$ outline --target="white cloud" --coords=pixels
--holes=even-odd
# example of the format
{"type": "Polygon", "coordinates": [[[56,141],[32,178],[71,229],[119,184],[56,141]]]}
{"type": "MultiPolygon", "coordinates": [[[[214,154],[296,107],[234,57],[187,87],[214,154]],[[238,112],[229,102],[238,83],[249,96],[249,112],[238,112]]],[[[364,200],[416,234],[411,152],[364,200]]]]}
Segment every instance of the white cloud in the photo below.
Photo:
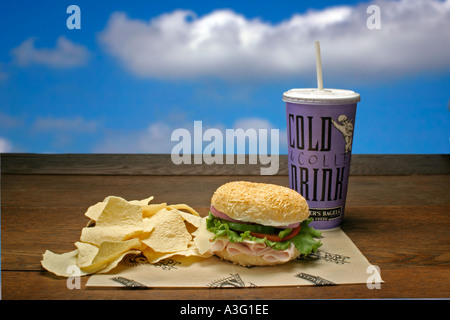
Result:
{"type": "MultiPolygon", "coordinates": [[[[98,133],[99,123],[93,120],[87,120],[82,117],[57,117],[49,116],[47,117],[37,117],[30,126],[30,133],[37,139],[46,139],[50,144],[53,149],[59,150],[59,151],[72,149],[76,140],[84,137],[88,141],[94,139],[98,133]]],[[[77,147],[85,147],[82,145],[77,147]]]]}
{"type": "Polygon", "coordinates": [[[266,119],[258,118],[242,118],[236,120],[233,127],[236,129],[240,128],[244,130],[251,129],[256,129],[254,130],[263,129],[273,129],[273,125],[266,119]]]}
{"type": "Polygon", "coordinates": [[[218,10],[200,17],[191,11],[179,10],[161,15],[149,21],[131,19],[123,13],[114,13],[98,39],[108,53],[115,57],[131,72],[141,77],[160,78],[191,78],[201,76],[215,76],[225,78],[242,78],[300,76],[310,77],[315,68],[314,41],[320,39],[322,48],[322,59],[325,75],[351,75],[362,79],[376,75],[402,75],[427,70],[437,70],[450,67],[450,1],[426,0],[409,0],[393,1],[382,0],[353,6],[340,6],[293,15],[290,19],[273,25],[260,19],[249,19],[230,10],[218,10]],[[381,12],[381,30],[368,30],[366,23],[370,15],[366,11],[370,4],[379,5],[381,12]]]}
{"type": "MultiPolygon", "coordinates": [[[[175,141],[171,141],[172,132],[177,129],[182,128],[188,130],[191,135],[191,139],[194,139],[194,122],[172,123],[158,121],[149,124],[144,130],[125,131],[112,131],[107,133],[100,143],[93,148],[93,152],[102,153],[171,153],[173,147],[180,142],[175,141]]],[[[243,129],[244,131],[248,129],[268,129],[268,136],[270,139],[270,129],[278,129],[266,119],[258,118],[242,118],[236,120],[230,129],[243,129]]],[[[208,129],[213,128],[218,129],[222,134],[225,140],[225,135],[226,125],[219,123],[212,125],[202,122],[201,130],[203,134],[208,129]]],[[[279,128],[279,140],[280,153],[286,153],[287,148],[286,135],[284,128],[279,128]]],[[[211,142],[205,141],[203,144],[203,148],[211,142]]],[[[192,149],[195,143],[192,141],[192,149]]]]}
{"type": "Polygon", "coordinates": [[[244,130],[251,129],[256,129],[254,130],[263,129],[267,129],[269,139],[271,136],[271,132],[270,130],[274,129],[278,129],[279,139],[279,154],[287,153],[287,134],[285,128],[278,128],[273,125],[269,120],[262,118],[242,118],[236,120],[234,124],[234,128],[236,129],[240,128],[244,130]]]}
{"type": "Polygon", "coordinates": [[[98,126],[98,124],[96,121],[90,120],[86,120],[81,117],[65,118],[61,118],[49,116],[47,117],[37,117],[32,125],[33,132],[49,132],[54,131],[61,132],[65,132],[94,133],[98,126]]]}
{"type": "Polygon", "coordinates": [[[0,137],[0,153],[12,152],[12,145],[10,141],[4,138],[0,137]]]}
{"type": "Polygon", "coordinates": [[[116,131],[108,132],[100,143],[95,146],[93,152],[100,153],[170,153],[172,147],[170,139],[171,133],[176,128],[172,128],[164,122],[156,122],[150,124],[147,128],[141,130],[122,132],[116,131]]]}
{"type": "Polygon", "coordinates": [[[69,68],[84,65],[87,63],[89,52],[84,46],[74,43],[65,37],[61,36],[57,39],[55,48],[36,48],[35,46],[36,38],[28,38],[17,47],[10,52],[12,54],[16,63],[21,66],[26,66],[35,64],[58,68],[69,68]]]}

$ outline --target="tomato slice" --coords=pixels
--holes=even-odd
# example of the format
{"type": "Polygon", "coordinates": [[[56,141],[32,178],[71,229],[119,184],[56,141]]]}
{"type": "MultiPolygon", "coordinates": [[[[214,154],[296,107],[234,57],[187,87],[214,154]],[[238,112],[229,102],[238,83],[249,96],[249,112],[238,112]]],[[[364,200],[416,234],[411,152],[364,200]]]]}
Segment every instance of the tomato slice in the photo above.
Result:
{"type": "Polygon", "coordinates": [[[250,232],[251,235],[258,238],[266,238],[267,240],[276,242],[285,241],[290,239],[296,236],[299,232],[301,228],[300,224],[299,226],[293,229],[292,230],[286,237],[282,238],[275,234],[267,234],[252,232],[250,232]]]}

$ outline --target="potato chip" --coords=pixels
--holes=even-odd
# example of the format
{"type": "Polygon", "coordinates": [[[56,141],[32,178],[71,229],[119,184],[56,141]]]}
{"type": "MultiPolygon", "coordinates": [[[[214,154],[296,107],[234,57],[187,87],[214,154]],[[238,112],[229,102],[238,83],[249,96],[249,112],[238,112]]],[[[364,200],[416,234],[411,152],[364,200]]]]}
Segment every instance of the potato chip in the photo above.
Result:
{"type": "Polygon", "coordinates": [[[108,196],[101,202],[99,202],[94,205],[90,206],[86,212],[85,211],[85,216],[86,216],[91,219],[91,220],[96,221],[100,215],[103,211],[109,199],[114,198],[118,198],[124,200],[122,201],[126,201],[125,199],[115,196],[108,196]]]}
{"type": "Polygon", "coordinates": [[[88,265],[80,266],[81,270],[87,273],[93,273],[105,268],[111,263],[116,262],[119,258],[121,260],[125,254],[127,254],[133,249],[141,249],[141,244],[139,240],[135,238],[130,240],[122,241],[104,241],[100,246],[96,255],[88,265]]]}
{"type": "Polygon", "coordinates": [[[196,256],[200,257],[205,258],[212,256],[213,255],[209,253],[201,254],[198,250],[194,242],[190,241],[186,250],[175,252],[166,253],[164,252],[157,252],[148,247],[142,250],[142,254],[146,257],[148,262],[152,264],[156,263],[162,260],[176,256],[186,256],[184,257],[192,256],[196,256]]]}
{"type": "Polygon", "coordinates": [[[154,224],[154,228],[149,237],[140,241],[155,251],[160,252],[176,252],[186,250],[189,242],[192,238],[191,234],[187,230],[183,218],[175,211],[163,209],[154,214],[152,218],[154,224]]]}
{"type": "Polygon", "coordinates": [[[125,199],[117,196],[107,196],[103,201],[103,202],[107,202],[112,198],[119,198],[125,201],[127,201],[125,199]]]}
{"type": "Polygon", "coordinates": [[[75,245],[76,246],[78,250],[78,254],[76,264],[80,267],[88,266],[93,263],[92,262],[92,261],[97,254],[99,249],[99,247],[88,243],[82,242],[76,242],[75,245]]]}
{"type": "Polygon", "coordinates": [[[146,248],[142,249],[142,253],[146,258],[149,263],[153,264],[159,262],[164,255],[166,255],[166,253],[157,252],[152,249],[149,247],[144,247],[146,248]]]}
{"type": "Polygon", "coordinates": [[[130,254],[137,255],[141,253],[141,250],[130,250],[122,253],[113,260],[108,263],[105,268],[104,268],[94,273],[106,273],[110,271],[116,267],[122,260],[126,255],[130,254]]]}
{"type": "MultiPolygon", "coordinates": [[[[56,254],[48,250],[46,250],[41,261],[42,267],[58,276],[67,277],[73,276],[73,272],[70,272],[70,267],[78,265],[77,264],[78,249],[73,250],[73,251],[61,254],[56,254]]],[[[88,274],[80,270],[80,276],[88,274]]]]}
{"type": "Polygon", "coordinates": [[[130,204],[144,206],[148,205],[149,202],[155,198],[152,196],[146,199],[140,200],[133,200],[129,201],[130,204]]]}
{"type": "Polygon", "coordinates": [[[137,238],[141,240],[145,239],[149,237],[154,228],[154,224],[152,220],[147,218],[142,219],[144,223],[144,227],[143,231],[130,236],[126,239],[133,238],[137,238]]]}
{"type": "MultiPolygon", "coordinates": [[[[128,202],[126,200],[120,197],[114,196],[107,196],[103,201],[89,207],[85,214],[85,216],[86,216],[92,220],[96,221],[101,213],[102,213],[108,201],[112,198],[120,199],[126,202],[128,202]]],[[[128,201],[129,204],[136,205],[143,207],[147,206],[150,201],[154,198],[153,196],[149,197],[149,198],[141,200],[136,200],[128,201]]]]}
{"type": "Polygon", "coordinates": [[[117,227],[99,227],[89,227],[83,228],[81,234],[80,241],[91,244],[96,246],[100,246],[102,242],[107,241],[117,241],[126,240],[132,238],[141,233],[142,233],[142,229],[137,229],[117,227]]]}
{"type": "Polygon", "coordinates": [[[198,233],[198,229],[204,222],[198,213],[192,208],[184,204],[167,205],[167,203],[149,204],[153,197],[140,200],[128,201],[118,196],[108,196],[101,202],[89,207],[84,215],[90,219],[86,227],[82,229],[80,240],[75,243],[77,249],[63,254],[56,254],[47,250],[44,254],[41,263],[44,268],[60,276],[70,277],[72,273],[68,274],[67,267],[75,265],[80,269],[80,276],[95,273],[105,273],[115,268],[125,255],[130,253],[137,254],[141,253],[145,255],[150,263],[156,263],[171,256],[188,256],[206,257],[211,256],[200,252],[194,240],[198,233]]]}
{"type": "Polygon", "coordinates": [[[162,209],[166,208],[167,207],[167,203],[163,203],[159,204],[154,204],[146,205],[142,206],[142,213],[144,218],[147,217],[151,216],[162,209]]]}
{"type": "Polygon", "coordinates": [[[140,226],[141,228],[143,227],[142,218],[142,210],[140,206],[131,204],[125,200],[121,198],[117,197],[111,197],[108,201],[104,209],[96,221],[96,226],[110,226],[133,227],[140,226]]]}
{"type": "Polygon", "coordinates": [[[144,229],[143,227],[143,232],[150,232],[154,229],[155,225],[153,220],[149,218],[144,218],[143,221],[144,229]]]}
{"type": "Polygon", "coordinates": [[[100,215],[103,211],[107,203],[108,202],[98,202],[98,203],[89,207],[85,214],[87,217],[94,221],[96,221],[100,215]]]}
{"type": "Polygon", "coordinates": [[[177,210],[179,215],[187,222],[196,227],[197,229],[200,225],[200,221],[203,219],[199,216],[193,215],[192,214],[177,210]]]}
{"type": "Polygon", "coordinates": [[[80,241],[100,246],[103,241],[119,241],[129,239],[143,232],[144,226],[142,215],[142,210],[140,206],[131,204],[119,197],[109,197],[103,210],[98,217],[94,227],[86,227],[82,229],[80,241]]]}
{"type": "Polygon", "coordinates": [[[185,204],[176,204],[174,205],[170,205],[169,208],[171,208],[179,210],[185,210],[196,216],[200,216],[199,213],[189,206],[185,204]]]}

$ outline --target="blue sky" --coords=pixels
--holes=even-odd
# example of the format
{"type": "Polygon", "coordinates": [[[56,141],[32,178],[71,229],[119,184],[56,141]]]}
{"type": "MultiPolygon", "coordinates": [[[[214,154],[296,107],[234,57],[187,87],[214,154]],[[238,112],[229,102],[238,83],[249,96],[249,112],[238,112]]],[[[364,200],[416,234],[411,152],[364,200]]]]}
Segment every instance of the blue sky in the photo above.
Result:
{"type": "MultiPolygon", "coordinates": [[[[292,88],[316,86],[314,40],[321,40],[324,87],[354,90],[362,95],[358,105],[353,152],[361,154],[450,153],[450,1],[424,0],[376,1],[177,1],[18,1],[3,3],[0,15],[0,152],[72,153],[169,153],[175,144],[169,140],[175,128],[192,128],[194,120],[202,120],[204,128],[279,128],[281,139],[285,139],[285,109],[281,93],[292,88]],[[68,30],[66,9],[73,3],[81,8],[81,29],[68,30]],[[378,6],[381,14],[380,29],[367,28],[367,8],[374,4],[378,6]]],[[[280,153],[286,153],[286,142],[280,142],[280,153]]]]}

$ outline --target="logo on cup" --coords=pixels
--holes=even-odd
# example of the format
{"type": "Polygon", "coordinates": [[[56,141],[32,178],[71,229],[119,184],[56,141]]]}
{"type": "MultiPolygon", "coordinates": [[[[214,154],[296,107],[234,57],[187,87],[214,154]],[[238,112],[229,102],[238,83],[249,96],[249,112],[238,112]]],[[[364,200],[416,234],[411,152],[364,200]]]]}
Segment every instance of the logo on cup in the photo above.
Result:
{"type": "Polygon", "coordinates": [[[353,119],[349,120],[346,115],[341,115],[337,118],[337,122],[332,119],[333,120],[331,120],[335,128],[341,132],[343,136],[345,143],[345,153],[351,152],[353,136],[353,132],[354,128],[352,123],[353,119]]]}

